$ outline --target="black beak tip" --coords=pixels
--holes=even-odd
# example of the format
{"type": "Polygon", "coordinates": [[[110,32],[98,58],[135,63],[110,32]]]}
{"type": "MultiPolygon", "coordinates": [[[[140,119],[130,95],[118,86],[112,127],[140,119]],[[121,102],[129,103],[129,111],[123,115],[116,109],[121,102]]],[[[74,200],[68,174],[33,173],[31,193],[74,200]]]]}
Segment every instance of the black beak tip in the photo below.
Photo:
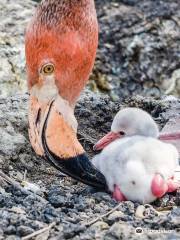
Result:
{"type": "Polygon", "coordinates": [[[72,163],[73,167],[73,172],[76,172],[76,175],[80,177],[82,179],[79,181],[83,181],[84,179],[84,183],[93,187],[95,187],[102,190],[107,190],[107,186],[105,178],[103,174],[99,172],[97,168],[91,163],[86,155],[87,154],[84,154],[80,155],[75,158],[74,157],[74,162],[72,163]]]}
{"type": "Polygon", "coordinates": [[[106,191],[108,190],[105,178],[103,174],[98,171],[95,167],[89,160],[85,153],[72,158],[66,159],[62,159],[57,156],[51,152],[48,151],[45,158],[56,168],[62,172],[75,179],[83,183],[96,188],[96,189],[106,191]]]}

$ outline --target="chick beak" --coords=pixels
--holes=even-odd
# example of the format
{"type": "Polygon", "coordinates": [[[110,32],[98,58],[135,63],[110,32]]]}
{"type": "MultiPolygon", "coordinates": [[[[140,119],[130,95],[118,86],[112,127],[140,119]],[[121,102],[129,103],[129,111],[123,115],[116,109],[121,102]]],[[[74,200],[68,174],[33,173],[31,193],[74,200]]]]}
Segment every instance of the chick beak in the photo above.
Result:
{"type": "Polygon", "coordinates": [[[163,175],[157,174],[156,174],[153,179],[151,185],[151,189],[152,193],[155,197],[160,198],[167,192],[168,192],[168,184],[167,184],[162,176],[163,175]]]}
{"type": "Polygon", "coordinates": [[[76,131],[69,124],[61,113],[57,110],[55,101],[52,101],[48,104],[41,103],[34,97],[30,97],[29,122],[29,132],[31,143],[33,147],[37,154],[43,157],[59,170],[77,180],[94,187],[105,190],[107,189],[106,182],[104,177],[92,164],[89,160],[84,151],[81,145],[78,141],[76,135],[76,131]]]}
{"type": "Polygon", "coordinates": [[[119,133],[117,133],[110,131],[112,132],[110,132],[107,134],[96,143],[93,148],[95,150],[101,150],[107,146],[109,144],[117,139],[121,138],[124,136],[119,133]]]}
{"type": "Polygon", "coordinates": [[[114,189],[112,196],[115,200],[120,202],[125,201],[127,200],[123,193],[121,192],[120,188],[116,185],[115,184],[114,189]]]}

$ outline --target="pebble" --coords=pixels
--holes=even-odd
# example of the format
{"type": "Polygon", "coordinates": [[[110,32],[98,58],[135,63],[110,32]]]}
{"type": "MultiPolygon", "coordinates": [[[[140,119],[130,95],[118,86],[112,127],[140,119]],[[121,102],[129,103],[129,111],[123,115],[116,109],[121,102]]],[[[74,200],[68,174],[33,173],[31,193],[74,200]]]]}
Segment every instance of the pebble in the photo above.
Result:
{"type": "Polygon", "coordinates": [[[41,188],[36,184],[25,181],[22,181],[21,185],[23,186],[25,190],[33,192],[37,194],[41,194],[41,188]]]}
{"type": "Polygon", "coordinates": [[[19,214],[25,214],[26,213],[24,209],[23,211],[23,209],[19,207],[13,206],[11,209],[12,212],[19,214]]]}
{"type": "Polygon", "coordinates": [[[99,221],[95,223],[90,227],[94,229],[95,227],[95,229],[98,228],[100,230],[105,230],[109,228],[109,226],[106,222],[102,221],[99,221]]]}
{"type": "Polygon", "coordinates": [[[111,225],[115,222],[119,220],[123,217],[124,217],[124,213],[120,211],[115,211],[109,215],[108,218],[108,223],[111,225]]]}
{"type": "Polygon", "coordinates": [[[16,227],[12,225],[8,226],[4,231],[4,233],[8,235],[15,234],[16,234],[16,227]]]}
{"type": "Polygon", "coordinates": [[[137,218],[141,218],[142,219],[146,217],[145,214],[146,209],[143,205],[139,205],[141,206],[138,206],[136,210],[135,215],[137,218]]]}
{"type": "Polygon", "coordinates": [[[19,239],[21,238],[16,235],[11,235],[7,237],[6,240],[21,240],[19,239]]]}
{"type": "Polygon", "coordinates": [[[66,198],[65,197],[60,195],[53,194],[49,196],[48,195],[48,200],[53,206],[59,208],[57,207],[61,207],[64,206],[66,202],[66,198]]]}
{"type": "Polygon", "coordinates": [[[111,227],[107,232],[105,235],[104,239],[106,240],[115,239],[128,239],[129,237],[134,235],[135,231],[133,227],[132,227],[128,224],[121,222],[117,222],[119,223],[114,223],[111,227]]]}
{"type": "Polygon", "coordinates": [[[35,231],[31,228],[30,227],[21,225],[22,226],[17,227],[17,233],[21,236],[25,236],[30,234],[34,232],[35,231]]]}
{"type": "Polygon", "coordinates": [[[81,232],[85,231],[86,227],[82,225],[69,224],[65,226],[64,227],[63,231],[65,239],[69,239],[73,237],[77,234],[79,234],[81,232]]]}

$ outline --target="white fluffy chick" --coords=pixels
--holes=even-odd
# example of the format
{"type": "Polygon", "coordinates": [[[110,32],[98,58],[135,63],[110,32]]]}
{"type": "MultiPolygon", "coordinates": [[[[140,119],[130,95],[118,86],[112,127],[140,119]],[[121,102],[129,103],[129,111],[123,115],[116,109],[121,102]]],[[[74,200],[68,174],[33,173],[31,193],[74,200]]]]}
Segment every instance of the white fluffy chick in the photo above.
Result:
{"type": "Polygon", "coordinates": [[[102,172],[106,179],[110,191],[112,192],[115,199],[121,201],[126,199],[143,203],[149,203],[160,197],[162,197],[166,192],[175,190],[178,186],[174,184],[172,188],[168,186],[168,182],[174,175],[175,170],[178,165],[178,153],[176,149],[173,145],[164,143],[152,137],[134,136],[132,137],[127,137],[113,142],[104,148],[102,152],[94,157],[93,164],[102,172]]]}

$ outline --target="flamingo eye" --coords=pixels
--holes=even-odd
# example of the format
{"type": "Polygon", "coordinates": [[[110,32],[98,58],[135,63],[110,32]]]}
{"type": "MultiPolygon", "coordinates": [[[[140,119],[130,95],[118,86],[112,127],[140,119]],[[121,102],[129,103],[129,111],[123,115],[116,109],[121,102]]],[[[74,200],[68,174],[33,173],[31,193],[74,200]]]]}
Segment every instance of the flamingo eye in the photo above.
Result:
{"type": "Polygon", "coordinates": [[[54,73],[55,69],[53,64],[49,63],[50,64],[47,64],[43,66],[42,67],[40,72],[44,75],[52,75],[50,74],[54,73]]]}

